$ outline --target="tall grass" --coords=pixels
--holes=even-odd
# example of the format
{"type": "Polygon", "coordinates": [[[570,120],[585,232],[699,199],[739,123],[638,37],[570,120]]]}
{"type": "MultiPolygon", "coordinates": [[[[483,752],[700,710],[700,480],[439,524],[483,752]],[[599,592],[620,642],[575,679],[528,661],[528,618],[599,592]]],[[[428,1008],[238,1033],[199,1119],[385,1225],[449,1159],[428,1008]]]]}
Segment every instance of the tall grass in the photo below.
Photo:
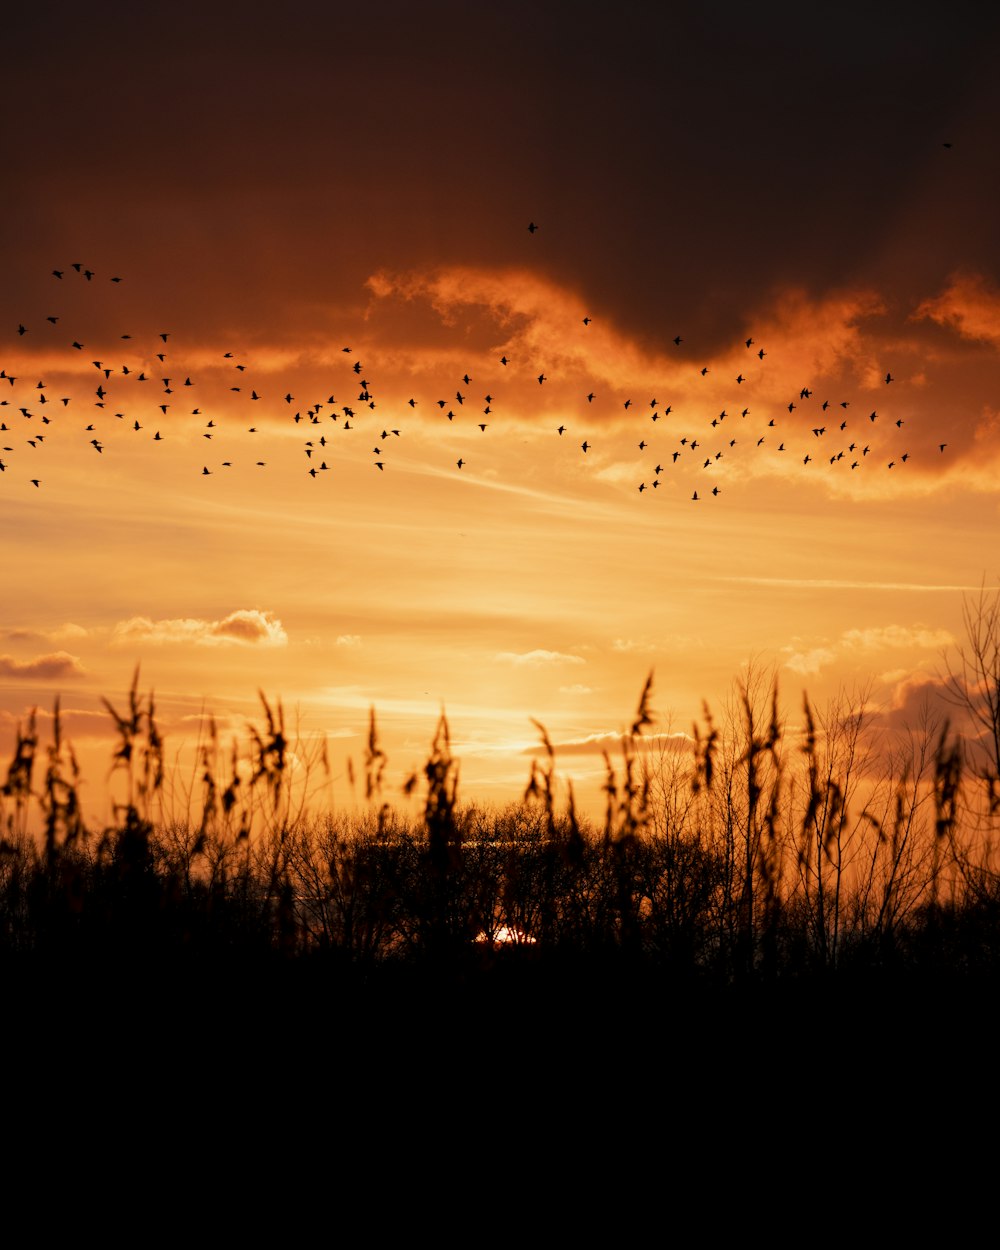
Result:
{"type": "Polygon", "coordinates": [[[289,737],[282,707],[261,696],[262,719],[243,746],[225,750],[210,723],[181,815],[169,815],[163,743],[151,695],[141,697],[135,677],[124,712],[104,701],[117,735],[110,768],[120,796],[108,827],[88,829],[81,811],[79,769],[55,704],[51,741],[42,749],[34,714],[19,728],[0,797],[0,958],[118,966],[308,963],[372,973],[380,969],[528,967],[619,968],[716,985],[809,980],[834,974],[893,976],[907,971],[992,975],[999,955],[1000,894],[992,838],[1000,779],[968,764],[962,740],[946,726],[926,725],[890,750],[870,731],[863,697],[818,711],[806,700],[796,728],[783,723],[774,677],[750,670],[717,722],[706,706],[689,756],[656,747],[649,678],[617,757],[605,756],[605,819],[596,826],[557,801],[557,752],[543,726],[522,801],[497,809],[461,802],[447,720],[438,723],[423,772],[403,788],[423,795],[421,818],[406,818],[384,797],[386,761],[372,712],[365,756],[365,803],[359,813],[314,808],[308,778],[329,773],[325,753],[289,737]],[[307,780],[292,783],[293,757],[307,780]]]}

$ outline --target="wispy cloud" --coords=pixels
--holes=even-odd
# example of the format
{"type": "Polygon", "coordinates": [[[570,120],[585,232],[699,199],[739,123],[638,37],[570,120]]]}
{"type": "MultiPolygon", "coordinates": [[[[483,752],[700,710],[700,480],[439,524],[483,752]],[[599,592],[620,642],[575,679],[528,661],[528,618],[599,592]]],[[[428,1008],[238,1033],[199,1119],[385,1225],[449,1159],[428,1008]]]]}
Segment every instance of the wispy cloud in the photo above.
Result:
{"type": "Polygon", "coordinates": [[[510,664],[516,667],[528,667],[533,668],[552,667],[564,665],[585,665],[585,660],[579,656],[542,649],[537,649],[532,651],[524,653],[501,652],[496,654],[495,658],[498,662],[510,664]]]}
{"type": "MultiPolygon", "coordinates": [[[[556,755],[600,755],[606,752],[610,755],[621,750],[624,736],[619,732],[604,732],[552,743],[556,755]]],[[[684,733],[650,735],[636,738],[634,744],[639,753],[654,754],[685,751],[691,747],[693,739],[684,733]]],[[[538,756],[546,754],[544,745],[536,744],[523,749],[521,754],[538,756]]]]}
{"type": "Polygon", "coordinates": [[[948,584],[937,584],[814,578],[786,578],[728,575],[712,579],[730,583],[782,587],[796,587],[804,589],[834,589],[886,591],[969,593],[979,591],[980,585],[948,584]]]}
{"type": "Polygon", "coordinates": [[[656,650],[656,645],[652,644],[647,641],[639,641],[628,638],[616,638],[612,644],[612,650],[616,652],[627,653],[639,651],[644,652],[651,652],[656,650]]]}

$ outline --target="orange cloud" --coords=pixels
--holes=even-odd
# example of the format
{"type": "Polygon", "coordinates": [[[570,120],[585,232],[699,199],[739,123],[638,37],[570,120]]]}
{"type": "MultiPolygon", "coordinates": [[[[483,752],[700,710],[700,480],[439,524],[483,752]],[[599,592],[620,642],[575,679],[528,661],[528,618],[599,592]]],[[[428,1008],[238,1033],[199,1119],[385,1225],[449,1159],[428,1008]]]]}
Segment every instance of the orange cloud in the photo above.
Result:
{"type": "Polygon", "coordinates": [[[954,329],[964,338],[1000,346],[1000,292],[988,284],[982,276],[974,274],[961,274],[955,276],[945,290],[938,296],[922,301],[914,315],[915,320],[925,318],[954,329]]]}
{"type": "MultiPolygon", "coordinates": [[[[599,755],[620,752],[624,737],[620,732],[605,732],[553,743],[553,748],[557,755],[599,755]]],[[[657,734],[635,738],[634,749],[643,754],[665,752],[678,753],[689,750],[694,740],[685,733],[657,734]]],[[[541,756],[547,753],[544,745],[534,745],[521,750],[523,755],[541,756]]]]}
{"type": "Polygon", "coordinates": [[[60,651],[35,657],[22,662],[9,655],[0,655],[0,677],[22,680],[57,680],[82,677],[86,672],[79,659],[64,651],[60,651]]]}
{"type": "Polygon", "coordinates": [[[507,663],[517,667],[526,667],[535,668],[566,665],[585,665],[585,660],[578,656],[541,649],[537,649],[530,652],[522,653],[500,652],[494,657],[498,662],[507,663]]]}
{"type": "Polygon", "coordinates": [[[236,611],[219,621],[208,621],[195,618],[179,618],[154,621],[146,617],[137,616],[116,624],[112,634],[112,643],[117,645],[191,643],[199,645],[234,643],[277,647],[287,645],[287,635],[280,621],[270,612],[243,609],[236,611]]]}
{"type": "Polygon", "coordinates": [[[790,645],[782,648],[786,656],[785,667],[802,675],[817,674],[823,668],[846,656],[901,649],[942,651],[955,643],[954,635],[943,629],[930,629],[922,625],[911,626],[890,625],[886,626],[845,630],[835,642],[803,649],[790,645]]]}

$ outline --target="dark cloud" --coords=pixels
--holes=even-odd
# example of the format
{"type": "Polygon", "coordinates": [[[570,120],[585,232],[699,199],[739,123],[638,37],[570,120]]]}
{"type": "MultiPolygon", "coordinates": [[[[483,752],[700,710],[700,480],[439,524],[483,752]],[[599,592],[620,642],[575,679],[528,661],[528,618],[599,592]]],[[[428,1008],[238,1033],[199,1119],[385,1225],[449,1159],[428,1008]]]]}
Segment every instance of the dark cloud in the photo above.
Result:
{"type": "Polygon", "coordinates": [[[681,331],[704,350],[737,334],[771,290],[795,283],[818,293],[860,279],[923,297],[963,263],[1000,277],[993,218],[998,176],[992,156],[1000,103],[992,86],[1000,15],[961,5],[938,11],[796,6],[513,3],[497,6],[383,0],[370,4],[104,6],[99,14],[65,3],[21,7],[7,16],[6,43],[17,50],[0,85],[7,186],[0,221],[19,242],[9,289],[62,261],[65,247],[102,269],[122,266],[156,291],[166,312],[190,282],[200,295],[192,317],[241,321],[278,299],[286,324],[359,295],[366,276],[381,266],[531,263],[560,283],[582,289],[595,314],[652,345],[681,331]]]}

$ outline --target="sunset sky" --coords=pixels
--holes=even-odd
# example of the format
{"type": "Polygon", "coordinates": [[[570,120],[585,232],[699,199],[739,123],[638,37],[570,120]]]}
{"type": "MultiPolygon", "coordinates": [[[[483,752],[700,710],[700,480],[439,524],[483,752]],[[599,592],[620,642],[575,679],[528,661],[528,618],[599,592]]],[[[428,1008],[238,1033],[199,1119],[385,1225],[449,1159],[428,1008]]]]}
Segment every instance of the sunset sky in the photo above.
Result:
{"type": "Polygon", "coordinates": [[[0,747],[5,768],[17,721],[59,696],[98,811],[113,728],[100,696],[120,704],[136,670],[155,698],[172,757],[213,713],[226,740],[259,719],[261,688],[308,740],[327,737],[334,803],[350,800],[345,761],[363,757],[369,707],[377,710],[391,793],[424,758],[442,707],[449,718],[464,799],[500,800],[523,792],[541,721],[587,803],[595,801],[604,747],[628,724],[651,669],[658,732],[687,733],[705,700],[718,709],[747,663],[775,671],[788,709],[864,688],[874,716],[901,725],[934,693],[962,635],[963,598],[996,583],[1000,493],[1000,100],[995,83],[1000,17],[957,3],[925,15],[906,5],[292,3],[282,4],[31,5],[5,14],[0,222],[0,397],[4,570],[0,634],[0,747]]]}

